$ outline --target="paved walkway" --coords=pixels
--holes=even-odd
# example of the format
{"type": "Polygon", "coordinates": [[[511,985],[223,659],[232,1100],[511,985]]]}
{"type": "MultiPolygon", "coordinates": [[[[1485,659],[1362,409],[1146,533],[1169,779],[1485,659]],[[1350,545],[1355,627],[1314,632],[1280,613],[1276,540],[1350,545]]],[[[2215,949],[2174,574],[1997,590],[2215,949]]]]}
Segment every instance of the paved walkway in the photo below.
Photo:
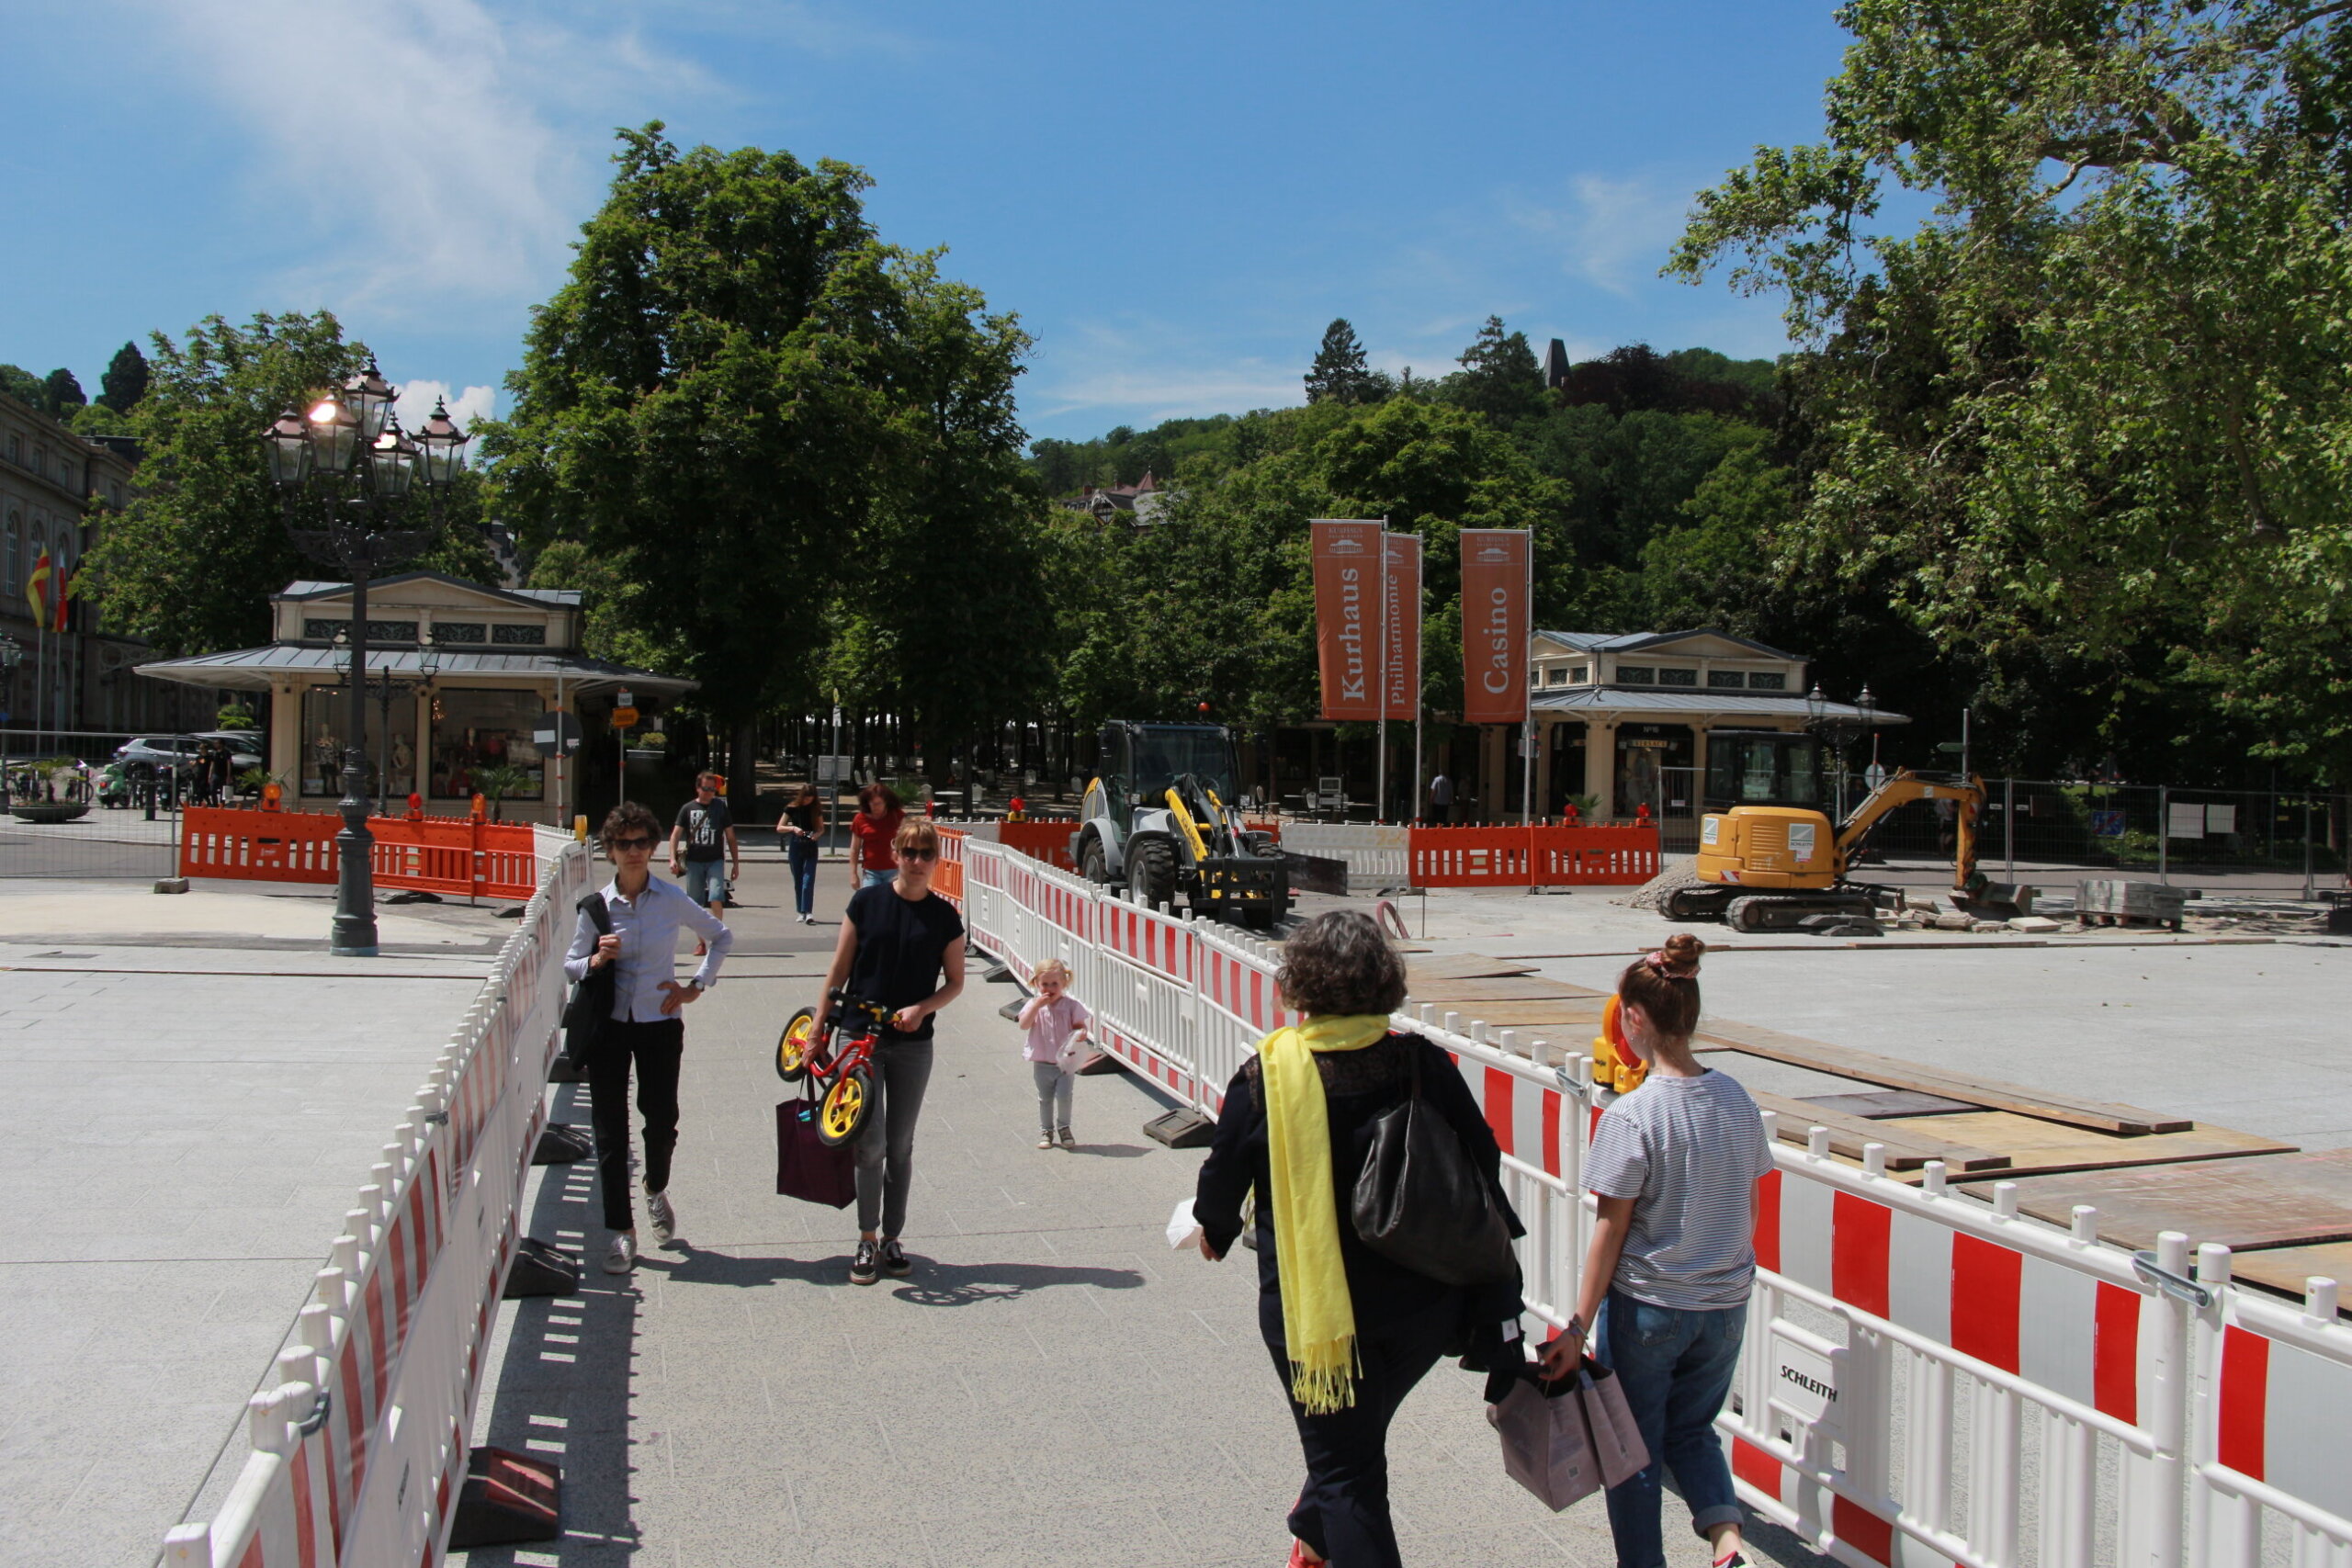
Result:
{"type": "MultiPolygon", "coordinates": [[[[1246,1256],[1216,1267],[1165,1245],[1170,1208],[1191,1191],[1201,1153],[1167,1151],[1138,1131],[1163,1106],[1127,1076],[1086,1077],[1078,1088],[1078,1154],[1036,1151],[1034,1096],[1015,1031],[995,1012],[1016,990],[977,983],[943,1019],[908,1238],[916,1273],[861,1290],[845,1281],[854,1216],[774,1196],[773,1035],[790,1009],[813,998],[845,894],[841,868],[826,866],[815,932],[785,916],[781,871],[754,862],[733,919],[743,940],[721,986],[689,1013],[682,1145],[673,1186],[685,1242],[617,1281],[591,1268],[580,1297],[512,1304],[480,1440],[557,1455],[565,1469],[565,1540],[547,1549],[473,1552],[473,1563],[745,1565],[1148,1565],[1273,1568],[1288,1550],[1282,1519],[1302,1477],[1295,1436],[1255,1325],[1255,1274],[1246,1256]]],[[[1504,1477],[1475,1378],[1442,1364],[1408,1400],[1391,1444],[1395,1507],[1413,1565],[1604,1564],[1613,1560],[1598,1499],[1555,1517],[1504,1477]]],[[[592,1252],[602,1249],[590,1167],[550,1169],[532,1213],[531,1233],[592,1252]]],[[[1675,1563],[1704,1563],[1703,1543],[1670,1524],[1675,1563]]],[[[585,1095],[563,1089],[558,1119],[585,1123],[585,1095]]]]}

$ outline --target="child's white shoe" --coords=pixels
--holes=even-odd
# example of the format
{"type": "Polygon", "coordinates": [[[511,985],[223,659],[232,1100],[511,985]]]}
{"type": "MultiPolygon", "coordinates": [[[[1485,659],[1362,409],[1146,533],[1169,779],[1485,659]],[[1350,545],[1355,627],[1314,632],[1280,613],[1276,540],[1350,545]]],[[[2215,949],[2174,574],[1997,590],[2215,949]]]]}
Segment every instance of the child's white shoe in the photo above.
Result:
{"type": "Polygon", "coordinates": [[[1037,1149],[1046,1150],[1053,1149],[1056,1145],[1054,1136],[1050,1131],[1041,1134],[1036,1145],[1037,1149]]]}
{"type": "Polygon", "coordinates": [[[1071,1129],[1066,1125],[1059,1128],[1058,1133],[1059,1146],[1065,1151],[1075,1152],[1078,1145],[1071,1129]]]}

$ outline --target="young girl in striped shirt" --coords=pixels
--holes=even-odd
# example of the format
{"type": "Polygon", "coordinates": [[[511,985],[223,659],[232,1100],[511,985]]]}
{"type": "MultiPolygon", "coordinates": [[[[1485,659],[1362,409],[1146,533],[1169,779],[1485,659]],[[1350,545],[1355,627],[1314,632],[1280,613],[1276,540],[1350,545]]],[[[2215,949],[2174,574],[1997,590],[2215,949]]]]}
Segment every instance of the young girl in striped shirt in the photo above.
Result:
{"type": "Polygon", "coordinates": [[[1684,931],[1623,971],[1617,987],[1626,1043],[1649,1069],[1644,1083],[1606,1108],[1595,1131],[1584,1179],[1598,1201],[1598,1216],[1586,1258],[1576,1314],[1543,1353],[1547,1376],[1566,1374],[1588,1348],[1618,1377],[1652,1458],[1644,1470],[1607,1494],[1619,1568],[1666,1568],[1660,1520],[1662,1466],[1671,1466],[1698,1532],[1710,1542],[1716,1568],[1744,1568],[1741,1511],[1713,1420],[1724,1404],[1739,1358],[1751,1282],[1757,1184],[1772,1165],[1759,1111],[1738,1082],[1697,1062],[1690,1045],[1701,1009],[1697,972],[1704,943],[1684,931]]]}

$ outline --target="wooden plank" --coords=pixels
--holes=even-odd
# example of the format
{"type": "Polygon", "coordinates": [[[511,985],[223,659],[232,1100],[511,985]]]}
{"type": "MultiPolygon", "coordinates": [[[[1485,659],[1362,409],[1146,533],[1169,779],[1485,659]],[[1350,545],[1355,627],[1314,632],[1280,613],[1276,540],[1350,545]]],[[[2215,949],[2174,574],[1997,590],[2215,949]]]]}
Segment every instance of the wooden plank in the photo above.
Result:
{"type": "Polygon", "coordinates": [[[1820,1107],[1815,1102],[1749,1090],[1760,1110],[1777,1112],[1780,1141],[1805,1146],[1810,1128],[1816,1125],[1828,1129],[1830,1151],[1859,1162],[1867,1143],[1885,1145],[1889,1171],[1914,1171],[1933,1160],[1943,1160],[1950,1171],[2006,1171],[2010,1160],[2006,1155],[1933,1135],[1919,1135],[1912,1130],[1922,1123],[1886,1124],[1820,1107]]]}
{"type": "MultiPolygon", "coordinates": [[[[2235,1254],[2233,1259],[2233,1279],[2273,1290],[2300,1303],[2305,1299],[2305,1281],[2313,1275],[2332,1279],[2344,1285],[2352,1285],[2352,1242],[2335,1242],[2299,1247],[2257,1250],[2235,1254]]],[[[2352,1288],[2339,1293],[2339,1316],[2352,1317],[2352,1288]]]]}
{"type": "Polygon", "coordinates": [[[1478,1001],[1572,999],[1588,995],[1580,989],[1538,976],[1442,979],[1425,985],[1412,984],[1408,990],[1408,1000],[1415,1003],[1424,1002],[1462,1010],[1464,1004],[1478,1001]]]}
{"type": "MultiPolygon", "coordinates": [[[[1458,1011],[1465,1022],[1473,1019],[1483,1020],[1491,1026],[1521,1029],[1552,1027],[1581,1037],[1587,1043],[1598,1030],[1601,1010],[1600,1005],[1579,998],[1431,1003],[1438,1015],[1436,1021],[1442,1024],[1445,1010],[1458,1011]]],[[[1413,998],[1415,1005],[1426,998],[1413,998]]]]}
{"type": "Polygon", "coordinates": [[[2074,1205],[2086,1203],[2098,1207],[2101,1237],[2134,1248],[2154,1248],[2160,1231],[2183,1230],[2194,1245],[2218,1241],[2238,1251],[2352,1241],[2352,1149],[2314,1154],[2290,1153],[2130,1170],[2043,1177],[2018,1182],[2020,1210],[2055,1224],[2069,1224],[2074,1205]]]}
{"type": "Polygon", "coordinates": [[[1418,984],[1445,980],[1520,976],[1534,973],[1533,966],[1523,963],[1490,958],[1476,953],[1431,953],[1425,957],[1414,957],[1408,960],[1408,979],[1411,983],[1418,984]]]}
{"type": "Polygon", "coordinates": [[[1980,1110],[1981,1106],[1946,1097],[1906,1090],[1886,1090],[1879,1092],[1804,1096],[1804,1102],[1846,1114],[1878,1120],[1969,1112],[1980,1110]]]}
{"type": "Polygon", "coordinates": [[[1696,1035],[1697,1049],[1730,1049],[1885,1087],[1938,1095],[2120,1137],[2189,1131],[2197,1125],[2192,1119],[2165,1116],[2132,1106],[2043,1094],[2021,1086],[1936,1069],[1755,1026],[1717,1022],[1696,1035]]]}

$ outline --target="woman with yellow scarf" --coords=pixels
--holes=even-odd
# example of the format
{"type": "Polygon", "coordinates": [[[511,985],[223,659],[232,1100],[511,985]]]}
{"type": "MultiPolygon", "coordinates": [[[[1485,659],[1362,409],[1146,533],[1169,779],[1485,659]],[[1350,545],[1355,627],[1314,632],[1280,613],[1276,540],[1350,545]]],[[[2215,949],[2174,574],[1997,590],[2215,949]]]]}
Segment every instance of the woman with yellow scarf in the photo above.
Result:
{"type": "Polygon", "coordinates": [[[1499,1187],[1499,1148],[1449,1056],[1423,1038],[1390,1032],[1390,1015],[1405,999],[1405,965],[1372,920],[1359,912],[1318,915],[1288,941],[1277,980],[1286,1005],[1305,1015],[1300,1024],[1270,1033],[1228,1085],[1212,1148],[1199,1174],[1194,1207],[1204,1257],[1219,1260],[1243,1230],[1242,1201],[1255,1190],[1261,1328],[1288,1393],[1308,1473],[1290,1519],[1293,1566],[1329,1562],[1336,1568],[1402,1568],[1388,1505],[1385,1436],[1397,1406],[1442,1356],[1516,1334],[1521,1304],[1515,1283],[1465,1292],[1375,1254],[1357,1237],[1346,1210],[1376,1119],[1410,1097],[1417,1066],[1423,1101],[1454,1127],[1515,1235],[1521,1229],[1499,1187]]]}

